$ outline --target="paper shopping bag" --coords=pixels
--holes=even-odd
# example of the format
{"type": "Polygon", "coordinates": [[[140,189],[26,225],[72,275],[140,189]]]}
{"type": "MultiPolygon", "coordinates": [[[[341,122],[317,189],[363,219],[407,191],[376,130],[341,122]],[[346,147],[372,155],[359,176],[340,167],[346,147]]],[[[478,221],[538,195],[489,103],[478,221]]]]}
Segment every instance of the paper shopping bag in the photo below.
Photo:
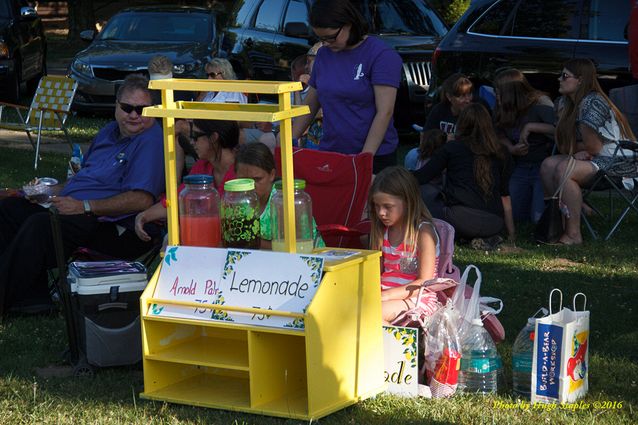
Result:
{"type": "Polygon", "coordinates": [[[585,311],[586,303],[586,297],[581,292],[575,295],[573,301],[573,310],[562,307],[562,294],[560,290],[555,289],[550,292],[550,315],[536,320],[532,372],[532,385],[531,402],[558,403],[572,402],[585,395],[588,389],[589,317],[589,311],[585,311]],[[552,296],[555,292],[560,295],[560,307],[557,313],[552,312],[552,296]],[[577,312],[575,303],[579,295],[584,298],[583,309],[577,312]]]}

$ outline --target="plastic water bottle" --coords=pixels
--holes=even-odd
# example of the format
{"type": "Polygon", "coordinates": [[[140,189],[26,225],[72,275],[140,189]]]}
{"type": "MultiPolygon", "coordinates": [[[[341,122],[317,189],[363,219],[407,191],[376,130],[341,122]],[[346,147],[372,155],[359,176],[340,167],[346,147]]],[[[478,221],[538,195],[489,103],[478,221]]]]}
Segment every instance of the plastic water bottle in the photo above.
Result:
{"type": "Polygon", "coordinates": [[[535,322],[535,318],[529,318],[527,323],[517,336],[513,345],[512,352],[512,364],[513,386],[513,391],[518,395],[529,399],[531,394],[531,380],[534,342],[535,322]]]}
{"type": "Polygon", "coordinates": [[[484,328],[480,319],[476,319],[472,321],[472,325],[465,334],[461,347],[461,361],[458,382],[458,389],[463,392],[470,393],[491,394],[496,393],[498,388],[499,372],[502,368],[502,364],[500,356],[497,351],[494,343],[488,332],[484,328]]]}

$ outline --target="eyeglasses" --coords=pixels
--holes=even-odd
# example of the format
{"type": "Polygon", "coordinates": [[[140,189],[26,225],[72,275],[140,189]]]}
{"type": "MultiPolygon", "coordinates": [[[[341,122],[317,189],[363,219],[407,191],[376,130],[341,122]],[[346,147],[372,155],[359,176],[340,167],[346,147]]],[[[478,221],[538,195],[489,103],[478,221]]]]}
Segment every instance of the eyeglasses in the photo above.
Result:
{"type": "Polygon", "coordinates": [[[208,77],[213,78],[215,78],[219,76],[223,76],[223,74],[220,70],[220,72],[211,72],[207,73],[208,77]]]}
{"type": "Polygon", "coordinates": [[[133,105],[126,103],[118,102],[118,103],[120,107],[125,113],[129,114],[133,111],[134,111],[139,115],[141,116],[144,108],[151,106],[152,105],[133,105]]]}
{"type": "Polygon", "coordinates": [[[567,72],[562,72],[559,76],[559,80],[563,81],[570,78],[577,78],[576,76],[565,73],[567,72]]]}
{"type": "Polygon", "coordinates": [[[339,30],[333,35],[329,36],[319,37],[319,41],[323,43],[333,43],[337,38],[340,34],[340,33],[343,28],[343,26],[339,28],[339,30]]]}

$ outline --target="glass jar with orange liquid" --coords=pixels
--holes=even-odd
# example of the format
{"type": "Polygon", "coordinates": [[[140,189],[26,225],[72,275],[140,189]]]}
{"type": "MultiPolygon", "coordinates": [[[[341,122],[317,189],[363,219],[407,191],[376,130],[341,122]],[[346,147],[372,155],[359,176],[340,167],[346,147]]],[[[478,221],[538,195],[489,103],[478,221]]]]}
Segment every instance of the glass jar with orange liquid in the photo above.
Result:
{"type": "Polygon", "coordinates": [[[184,178],[185,188],[180,192],[179,199],[180,239],[182,245],[192,246],[219,247],[221,243],[221,227],[219,213],[220,198],[217,191],[213,185],[213,177],[208,175],[189,175],[184,178]]]}

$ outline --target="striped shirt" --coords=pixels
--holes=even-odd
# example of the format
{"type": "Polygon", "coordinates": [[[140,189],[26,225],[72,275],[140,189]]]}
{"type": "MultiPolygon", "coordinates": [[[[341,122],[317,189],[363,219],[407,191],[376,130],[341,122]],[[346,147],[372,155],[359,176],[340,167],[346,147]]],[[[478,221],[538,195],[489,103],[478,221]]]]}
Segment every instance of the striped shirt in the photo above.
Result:
{"type": "MultiPolygon", "coordinates": [[[[396,248],[390,244],[388,236],[388,228],[385,228],[382,250],[384,265],[384,270],[381,276],[381,288],[383,290],[404,285],[411,282],[417,278],[419,252],[411,245],[401,242],[396,248]]],[[[424,221],[419,224],[419,231],[423,224],[431,225],[436,236],[436,263],[434,275],[430,277],[433,279],[437,277],[438,264],[440,251],[440,244],[439,237],[433,225],[429,222],[424,221]]]]}

